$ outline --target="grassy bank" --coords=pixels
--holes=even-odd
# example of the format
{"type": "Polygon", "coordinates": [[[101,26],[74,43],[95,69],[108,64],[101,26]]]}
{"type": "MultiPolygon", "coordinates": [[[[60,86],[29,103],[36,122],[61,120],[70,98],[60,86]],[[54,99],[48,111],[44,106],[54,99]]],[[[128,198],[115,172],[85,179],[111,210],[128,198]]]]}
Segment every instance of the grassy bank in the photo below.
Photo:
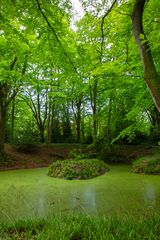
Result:
{"type": "Polygon", "coordinates": [[[158,154],[151,156],[145,156],[138,159],[134,162],[133,163],[133,172],[138,173],[150,174],[155,175],[160,175],[160,155],[158,154]]]}
{"type": "Polygon", "coordinates": [[[119,240],[126,239],[124,240],[133,239],[137,240],[150,239],[157,240],[160,236],[159,228],[160,226],[160,218],[157,214],[149,218],[141,218],[138,220],[130,216],[126,216],[121,219],[115,218],[94,218],[94,217],[75,215],[77,216],[55,216],[50,219],[45,220],[19,221],[11,225],[0,225],[0,239],[7,240],[11,239],[14,240],[20,239],[23,240],[34,240],[32,239],[43,240],[45,239],[50,240],[90,240],[119,240]]]}

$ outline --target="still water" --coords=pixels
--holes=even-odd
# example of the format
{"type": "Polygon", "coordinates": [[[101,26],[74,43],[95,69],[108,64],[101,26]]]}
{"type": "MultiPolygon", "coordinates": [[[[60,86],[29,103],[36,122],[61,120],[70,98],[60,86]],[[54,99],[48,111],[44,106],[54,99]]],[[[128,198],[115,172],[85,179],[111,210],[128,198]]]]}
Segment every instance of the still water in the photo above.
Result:
{"type": "Polygon", "coordinates": [[[152,176],[140,175],[131,173],[129,166],[111,166],[110,172],[96,178],[88,180],[67,180],[52,178],[47,176],[47,168],[24,170],[0,171],[0,221],[13,221],[16,219],[22,219],[43,217],[55,214],[78,212],[86,214],[105,216],[129,214],[134,216],[149,215],[156,211],[160,212],[160,176],[152,176]]]}

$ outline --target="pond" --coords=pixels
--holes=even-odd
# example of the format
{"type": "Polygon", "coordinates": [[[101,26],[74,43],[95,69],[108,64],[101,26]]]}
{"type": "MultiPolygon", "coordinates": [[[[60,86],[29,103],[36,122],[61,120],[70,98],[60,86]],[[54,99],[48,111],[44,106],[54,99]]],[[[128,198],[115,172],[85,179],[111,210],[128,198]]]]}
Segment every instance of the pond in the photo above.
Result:
{"type": "Polygon", "coordinates": [[[105,174],[96,178],[88,180],[67,180],[52,178],[47,176],[47,168],[23,170],[1,171],[0,174],[0,221],[13,221],[16,219],[22,219],[43,217],[55,214],[78,212],[86,214],[105,216],[131,214],[134,216],[147,215],[160,210],[160,177],[134,174],[130,170],[130,166],[111,166],[111,170],[105,174]]]}

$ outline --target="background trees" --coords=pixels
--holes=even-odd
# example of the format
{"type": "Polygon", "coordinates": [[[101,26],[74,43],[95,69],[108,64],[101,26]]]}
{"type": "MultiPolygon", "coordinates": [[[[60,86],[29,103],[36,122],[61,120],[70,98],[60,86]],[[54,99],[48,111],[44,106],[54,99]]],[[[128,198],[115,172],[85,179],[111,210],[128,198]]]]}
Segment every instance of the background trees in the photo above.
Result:
{"type": "MultiPolygon", "coordinates": [[[[42,1],[38,0],[32,1],[2,1],[0,12],[2,27],[0,33],[0,48],[1,52],[0,69],[1,73],[0,80],[0,152],[4,152],[4,141],[25,142],[25,133],[29,140],[29,136],[37,142],[78,142],[89,143],[98,141],[103,139],[108,146],[113,142],[125,142],[132,141],[138,136],[144,136],[159,132],[152,129],[159,129],[159,115],[155,112],[153,103],[144,83],[143,71],[139,54],[132,32],[132,20],[135,35],[139,48],[145,47],[152,49],[153,64],[156,69],[156,77],[160,64],[158,56],[159,52],[159,43],[154,39],[159,36],[159,17],[157,13],[160,4],[151,0],[144,6],[145,0],[138,16],[137,8],[139,1],[113,1],[109,4],[103,1],[81,1],[84,9],[84,16],[77,23],[75,32],[71,27],[72,15],[72,4],[68,1],[42,1]],[[144,30],[142,29],[142,12],[144,16],[143,21],[144,30]],[[5,123],[8,127],[5,133],[5,123]],[[138,26],[141,27],[138,32],[138,26]],[[146,32],[147,40],[144,33],[146,32]]],[[[158,91],[157,87],[153,88],[158,91]]]]}

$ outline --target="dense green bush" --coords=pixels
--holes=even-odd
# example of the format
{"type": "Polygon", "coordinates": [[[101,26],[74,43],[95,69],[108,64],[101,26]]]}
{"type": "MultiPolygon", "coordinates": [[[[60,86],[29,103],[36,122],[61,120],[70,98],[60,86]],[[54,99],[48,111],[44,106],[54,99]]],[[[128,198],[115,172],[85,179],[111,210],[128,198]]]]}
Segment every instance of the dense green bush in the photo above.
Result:
{"type": "Polygon", "coordinates": [[[160,173],[160,156],[156,155],[157,156],[147,157],[149,156],[140,158],[133,163],[133,172],[138,173],[151,174],[155,174],[159,175],[160,173]]]}
{"type": "Polygon", "coordinates": [[[58,161],[52,163],[49,168],[48,175],[52,177],[56,177],[68,179],[89,179],[100,175],[106,172],[107,171],[109,171],[109,168],[107,164],[100,160],[96,159],[83,159],[79,160],[66,160],[62,161],[58,160],[58,161]]]}

